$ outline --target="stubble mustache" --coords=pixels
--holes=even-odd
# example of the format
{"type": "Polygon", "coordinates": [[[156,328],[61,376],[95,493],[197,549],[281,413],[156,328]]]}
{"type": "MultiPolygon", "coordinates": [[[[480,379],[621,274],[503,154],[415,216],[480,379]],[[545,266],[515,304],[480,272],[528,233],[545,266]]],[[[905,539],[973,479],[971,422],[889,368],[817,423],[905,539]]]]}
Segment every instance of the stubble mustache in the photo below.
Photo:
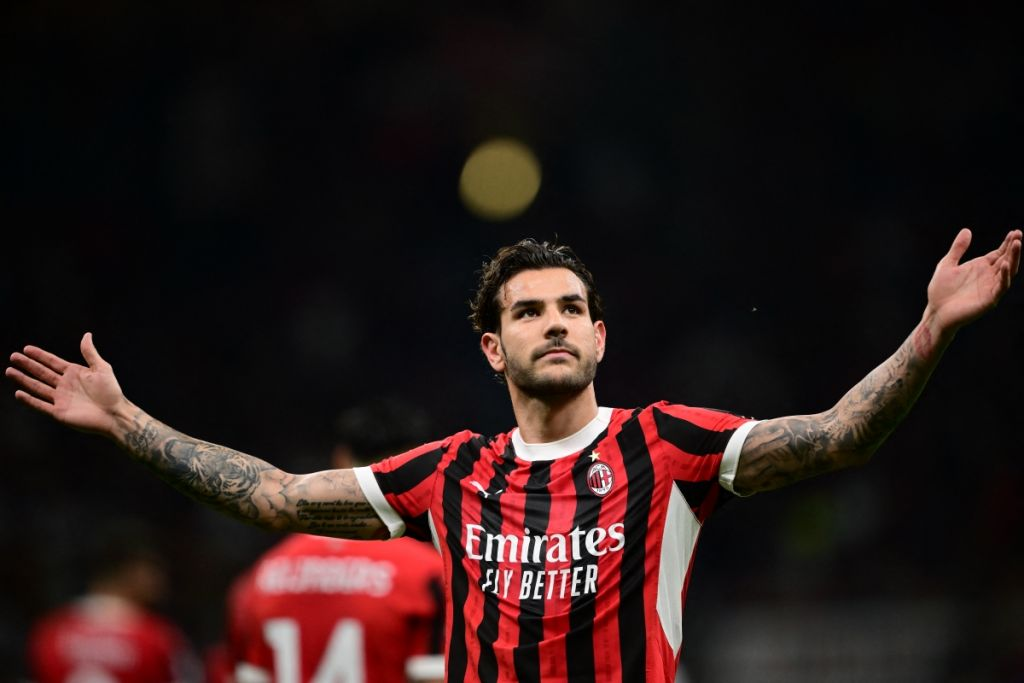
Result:
{"type": "Polygon", "coordinates": [[[580,354],[576,347],[560,338],[554,338],[553,340],[537,351],[533,355],[533,360],[539,359],[549,352],[556,350],[563,350],[568,352],[579,359],[580,354]]]}

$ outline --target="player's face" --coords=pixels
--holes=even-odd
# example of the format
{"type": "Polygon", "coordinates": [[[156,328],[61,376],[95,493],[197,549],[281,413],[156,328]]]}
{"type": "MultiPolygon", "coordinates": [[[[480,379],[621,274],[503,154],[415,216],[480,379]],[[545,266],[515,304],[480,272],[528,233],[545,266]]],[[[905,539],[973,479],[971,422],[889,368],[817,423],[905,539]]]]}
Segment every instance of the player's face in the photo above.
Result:
{"type": "Polygon", "coordinates": [[[603,322],[591,320],[585,287],[575,273],[562,267],[522,271],[507,281],[501,291],[501,329],[497,332],[484,334],[481,341],[482,348],[492,368],[505,376],[507,381],[526,394],[539,397],[563,396],[579,393],[593,382],[598,364],[604,355],[605,343],[605,328],[603,322]]]}

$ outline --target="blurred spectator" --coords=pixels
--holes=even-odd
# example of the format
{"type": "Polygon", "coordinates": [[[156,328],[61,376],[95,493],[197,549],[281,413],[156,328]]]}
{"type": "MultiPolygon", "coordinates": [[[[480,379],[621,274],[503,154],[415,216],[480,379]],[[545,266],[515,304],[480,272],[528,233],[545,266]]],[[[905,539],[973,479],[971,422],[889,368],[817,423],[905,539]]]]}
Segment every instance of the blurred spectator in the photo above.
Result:
{"type": "Polygon", "coordinates": [[[152,533],[139,523],[117,522],[97,534],[88,564],[88,587],[84,596],[44,616],[36,623],[29,637],[28,654],[31,671],[36,683],[166,683],[198,680],[198,662],[186,639],[176,626],[153,611],[167,591],[163,560],[152,541],[152,533]]]}

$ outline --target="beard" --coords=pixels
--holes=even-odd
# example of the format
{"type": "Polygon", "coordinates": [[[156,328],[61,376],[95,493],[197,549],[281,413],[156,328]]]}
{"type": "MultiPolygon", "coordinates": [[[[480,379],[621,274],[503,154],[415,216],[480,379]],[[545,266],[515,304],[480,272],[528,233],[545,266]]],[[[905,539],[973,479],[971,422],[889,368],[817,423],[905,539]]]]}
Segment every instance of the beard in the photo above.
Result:
{"type": "Polygon", "coordinates": [[[595,357],[583,357],[576,348],[564,342],[556,341],[534,355],[530,362],[521,362],[505,353],[506,369],[505,377],[507,382],[514,385],[527,396],[547,399],[561,397],[567,397],[578,394],[588,387],[596,378],[597,361],[595,357]],[[535,363],[545,353],[556,348],[562,348],[573,354],[578,360],[574,371],[554,377],[545,375],[537,370],[535,363]]]}

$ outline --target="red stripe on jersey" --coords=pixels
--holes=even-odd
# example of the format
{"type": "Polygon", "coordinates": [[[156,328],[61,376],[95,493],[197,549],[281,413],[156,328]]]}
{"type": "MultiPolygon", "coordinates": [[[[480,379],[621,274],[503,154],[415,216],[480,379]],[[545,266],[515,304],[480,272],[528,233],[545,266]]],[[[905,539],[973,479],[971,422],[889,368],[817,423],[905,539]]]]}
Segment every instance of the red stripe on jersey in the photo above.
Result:
{"type": "MultiPolygon", "coordinates": [[[[627,500],[625,495],[628,479],[622,454],[617,441],[627,410],[612,417],[607,436],[595,449],[599,460],[611,466],[613,479],[612,490],[605,495],[598,525],[606,530],[625,518],[627,500]]],[[[620,646],[620,631],[618,603],[616,602],[600,606],[595,615],[593,642],[596,681],[622,681],[620,646]]],[[[623,554],[619,552],[607,552],[599,558],[598,581],[601,590],[616,595],[620,593],[623,554]]]]}
{"type": "MultiPolygon", "coordinates": [[[[498,625],[498,636],[493,646],[496,661],[500,675],[497,679],[500,683],[515,683],[520,678],[516,671],[514,653],[519,644],[520,593],[511,588],[520,584],[523,570],[522,563],[504,562],[496,569],[496,573],[491,580],[496,598],[500,599],[503,607],[498,625]]],[[[504,501],[525,500],[526,491],[525,486],[529,476],[529,467],[518,467],[513,458],[509,458],[510,470],[504,481],[504,490],[499,495],[496,491],[490,495],[498,500],[502,513],[501,534],[526,538],[526,512],[525,505],[508,504],[504,501]]]]}
{"type": "MultiPolygon", "coordinates": [[[[538,650],[542,679],[564,681],[567,675],[565,637],[569,629],[569,609],[571,598],[561,587],[563,573],[559,575],[559,590],[549,598],[545,598],[544,639],[538,650]]],[[[547,489],[553,499],[547,528],[544,533],[550,537],[557,535],[565,536],[572,531],[572,523],[576,510],[575,493],[570,494],[572,482],[572,470],[576,460],[570,456],[554,461],[551,466],[551,477],[547,489]]],[[[571,568],[568,560],[550,559],[550,543],[544,549],[546,558],[544,565],[546,571],[558,571],[571,568]]]]}

